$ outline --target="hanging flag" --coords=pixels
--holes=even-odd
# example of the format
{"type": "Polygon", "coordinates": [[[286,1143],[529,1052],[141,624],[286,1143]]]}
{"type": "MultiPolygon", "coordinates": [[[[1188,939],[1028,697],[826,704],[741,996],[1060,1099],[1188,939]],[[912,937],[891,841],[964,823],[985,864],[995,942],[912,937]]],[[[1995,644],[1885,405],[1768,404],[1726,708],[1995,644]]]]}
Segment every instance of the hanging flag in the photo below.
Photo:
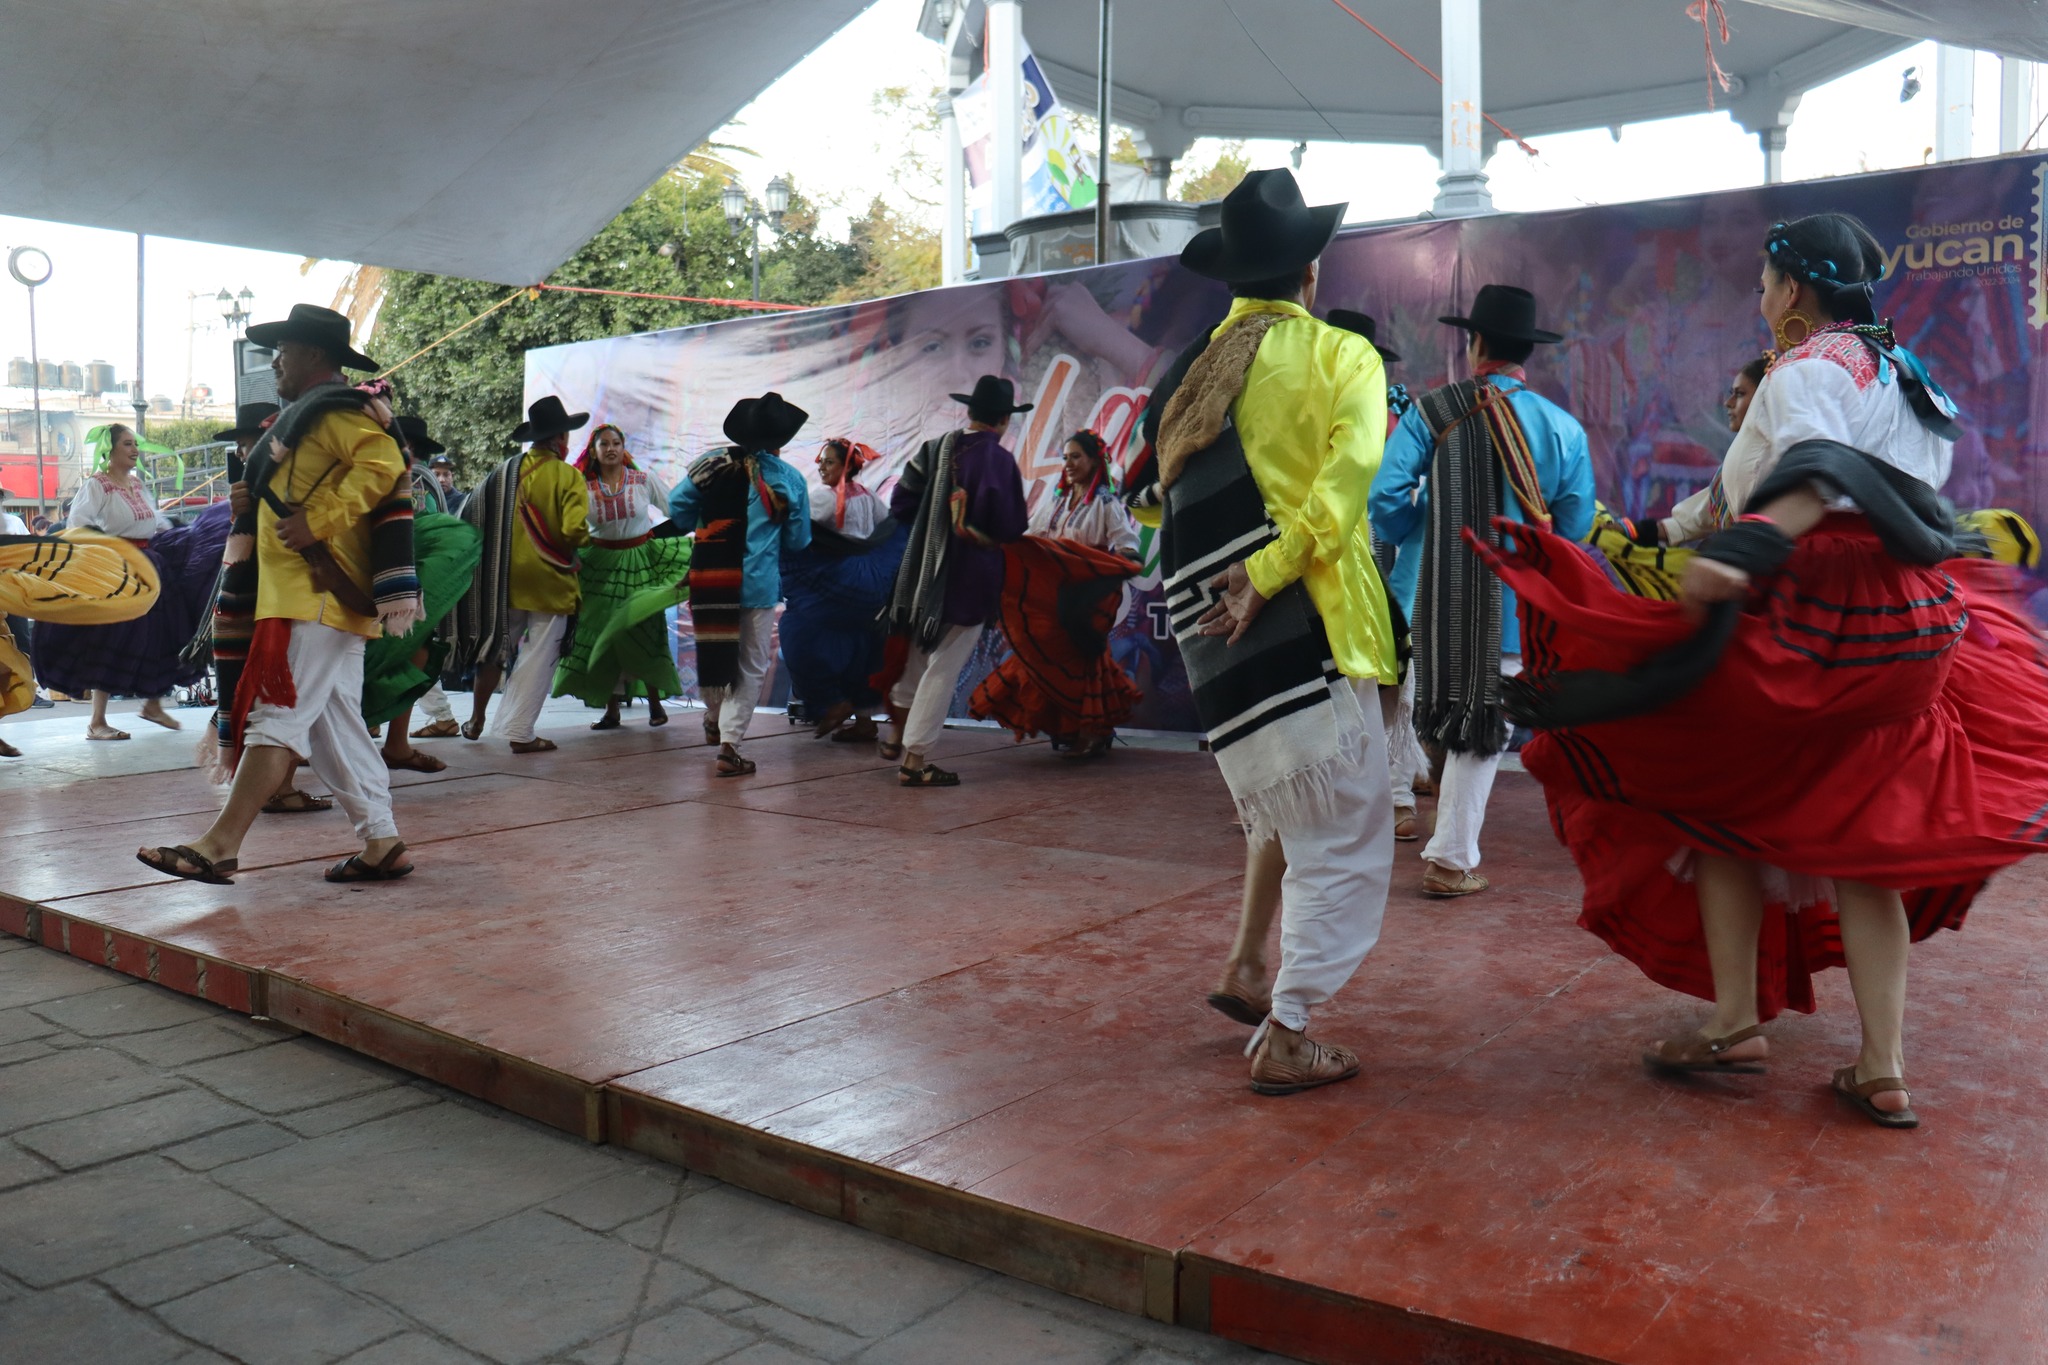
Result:
{"type": "MultiPolygon", "coordinates": [[[[1027,45],[1022,62],[1023,87],[1021,215],[1026,217],[1093,206],[1097,196],[1097,174],[1086,144],[1027,45]]],[[[998,230],[993,213],[993,112],[985,73],[952,99],[960,130],[969,180],[968,204],[974,233],[998,230]]]]}

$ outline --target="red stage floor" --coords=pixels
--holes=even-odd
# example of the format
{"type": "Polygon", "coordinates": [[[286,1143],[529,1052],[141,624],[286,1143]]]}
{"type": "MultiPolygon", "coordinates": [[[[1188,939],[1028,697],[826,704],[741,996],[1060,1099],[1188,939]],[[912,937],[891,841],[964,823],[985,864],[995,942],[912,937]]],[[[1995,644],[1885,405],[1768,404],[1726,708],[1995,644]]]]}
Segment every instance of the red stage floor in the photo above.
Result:
{"type": "Polygon", "coordinates": [[[1634,1061],[1641,1040],[1690,1025],[1694,1004],[1655,988],[1573,925],[1576,885],[1527,777],[1503,775],[1487,840],[1496,893],[1457,903],[1424,902],[1402,880],[1381,947],[1317,1028],[1367,1059],[1359,1081],[1297,1098],[1264,1100],[1247,1092],[1240,1030],[1201,1004],[1234,922],[1242,844],[1211,761],[1200,755],[1135,750],[1081,770],[982,732],[950,732],[939,753],[966,781],[956,792],[900,792],[867,752],[792,735],[764,714],[755,779],[713,780],[693,712],[662,731],[584,732],[579,712],[550,713],[559,753],[517,759],[500,744],[435,744],[456,766],[402,787],[397,809],[422,871],[395,887],[330,888],[317,873],[350,846],[339,814],[262,821],[233,889],[154,879],[131,858],[137,844],[182,841],[204,828],[214,796],[183,763],[189,737],[139,736],[132,746],[57,744],[47,724],[8,729],[32,757],[0,769],[0,825],[9,831],[0,927],[349,1044],[528,1114],[1070,1292],[1317,1361],[2026,1362],[2048,1357],[2048,1139],[2039,871],[2008,875],[1959,934],[1916,950],[1910,1021],[1918,1133],[1885,1133],[1837,1108],[1824,1082],[1853,1051],[1854,1019],[1840,974],[1828,979],[1823,1013],[1775,1027],[1776,1075],[1681,1084],[1651,1080],[1634,1061]]]}

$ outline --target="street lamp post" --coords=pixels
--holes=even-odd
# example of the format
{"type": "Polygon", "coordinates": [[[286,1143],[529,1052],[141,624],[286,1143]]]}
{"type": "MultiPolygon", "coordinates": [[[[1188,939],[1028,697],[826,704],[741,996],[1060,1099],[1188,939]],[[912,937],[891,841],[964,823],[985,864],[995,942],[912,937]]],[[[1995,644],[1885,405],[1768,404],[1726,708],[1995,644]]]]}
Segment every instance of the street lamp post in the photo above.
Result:
{"type": "Polygon", "coordinates": [[[48,255],[34,246],[16,247],[9,255],[8,268],[14,279],[26,288],[28,295],[28,312],[31,356],[33,417],[35,432],[36,464],[36,501],[39,511],[48,513],[43,420],[40,405],[40,366],[35,317],[35,289],[50,278],[53,267],[48,255]]]}
{"type": "Polygon", "coordinates": [[[721,193],[721,204],[729,227],[736,230],[743,226],[751,227],[752,299],[760,300],[760,245],[759,228],[765,221],[778,236],[791,199],[791,187],[781,176],[775,176],[765,187],[766,208],[751,201],[744,188],[735,181],[728,182],[721,193]]]}

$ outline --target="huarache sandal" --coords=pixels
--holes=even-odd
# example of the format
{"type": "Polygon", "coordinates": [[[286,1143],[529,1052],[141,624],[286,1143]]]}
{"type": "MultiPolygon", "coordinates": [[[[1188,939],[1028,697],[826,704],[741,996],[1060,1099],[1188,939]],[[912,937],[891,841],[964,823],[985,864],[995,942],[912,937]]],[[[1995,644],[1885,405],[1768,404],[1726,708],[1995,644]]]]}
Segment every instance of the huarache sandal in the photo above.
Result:
{"type": "Polygon", "coordinates": [[[898,776],[899,786],[910,788],[953,787],[960,785],[960,777],[955,773],[941,768],[934,764],[927,763],[920,770],[900,766],[898,776]]]}
{"type": "Polygon", "coordinates": [[[877,740],[877,747],[878,755],[882,760],[890,762],[900,762],[905,752],[905,745],[899,741],[877,740]]]}
{"type": "Polygon", "coordinates": [[[1917,1128],[1918,1118],[1910,1106],[1897,1111],[1879,1109],[1871,1100],[1875,1095],[1895,1091],[1904,1093],[1908,1090],[1901,1078],[1882,1077],[1860,1082],[1855,1079],[1856,1066],[1851,1065],[1834,1072],[1832,1087],[1836,1094],[1878,1126],[1897,1129],[1917,1128]]]}
{"type": "Polygon", "coordinates": [[[463,727],[452,719],[435,721],[411,732],[411,738],[418,739],[456,737],[463,734],[463,727]]]}
{"type": "Polygon", "coordinates": [[[509,746],[514,754],[528,754],[555,751],[558,747],[554,742],[545,738],[537,738],[527,741],[513,741],[509,746]]]}
{"type": "Polygon", "coordinates": [[[1765,1058],[1757,1057],[1738,1059],[1727,1056],[1731,1049],[1742,1043],[1764,1037],[1761,1024],[1750,1026],[1719,1038],[1708,1038],[1696,1034],[1682,1039],[1658,1041],[1653,1048],[1643,1053],[1643,1061],[1649,1067],[1666,1072],[1691,1073],[1766,1074],[1765,1058]]]}
{"type": "Polygon", "coordinates": [[[1396,807],[1395,814],[1394,837],[1397,841],[1411,842],[1419,840],[1419,822],[1417,810],[1412,807],[1396,807]]]}
{"type": "Polygon", "coordinates": [[[330,797],[318,796],[295,788],[287,792],[273,797],[262,806],[261,812],[267,814],[318,813],[330,810],[334,804],[330,797]]]}
{"type": "Polygon", "coordinates": [[[1356,1075],[1361,1067],[1354,1051],[1340,1045],[1325,1044],[1267,1022],[1252,1047],[1251,1090],[1265,1096],[1284,1096],[1343,1081],[1356,1075]],[[1291,1055],[1280,1055],[1282,1045],[1291,1055]]]}
{"type": "Polygon", "coordinates": [[[669,718],[666,711],[662,706],[659,700],[650,696],[649,701],[649,709],[650,713],[648,722],[649,728],[658,728],[666,725],[669,718]]]}
{"type": "Polygon", "coordinates": [[[472,741],[480,740],[486,723],[482,720],[473,719],[460,725],[459,732],[464,739],[472,741]]]}
{"type": "Polygon", "coordinates": [[[89,726],[87,739],[93,741],[126,741],[132,737],[129,733],[110,726],[89,726]]]}
{"type": "Polygon", "coordinates": [[[722,778],[750,775],[757,771],[757,765],[734,750],[727,749],[718,755],[715,762],[715,776],[722,778]]]}
{"type": "Polygon", "coordinates": [[[1207,1004],[1235,1022],[1255,1028],[1271,1013],[1270,994],[1245,981],[1234,973],[1227,973],[1206,998],[1207,1004]]]}
{"type": "Polygon", "coordinates": [[[703,732],[707,744],[719,744],[721,739],[719,726],[714,713],[708,711],[703,724],[703,732]]]}
{"type": "Polygon", "coordinates": [[[600,720],[591,724],[589,728],[593,731],[606,731],[621,728],[622,721],[617,711],[609,711],[600,720]]]}
{"type": "Polygon", "coordinates": [[[137,855],[138,861],[160,873],[177,878],[218,885],[233,885],[232,874],[238,870],[238,859],[211,860],[189,848],[182,846],[158,846],[153,849],[139,849],[137,855]]]}
{"type": "Polygon", "coordinates": [[[407,770],[425,773],[437,773],[445,770],[448,766],[445,761],[417,750],[411,750],[405,756],[396,758],[388,754],[383,755],[383,761],[388,770],[407,770]]]}
{"type": "Polygon", "coordinates": [[[1432,863],[1427,866],[1421,885],[1423,895],[1435,899],[1448,899],[1466,896],[1487,890],[1490,885],[1487,879],[1473,872],[1457,870],[1432,863]]]}
{"type": "Polygon", "coordinates": [[[405,855],[407,848],[402,841],[392,847],[380,861],[374,864],[367,862],[359,855],[353,855],[330,868],[323,876],[326,881],[332,883],[372,882],[398,880],[410,875],[416,868],[410,862],[399,866],[396,861],[405,855]]]}

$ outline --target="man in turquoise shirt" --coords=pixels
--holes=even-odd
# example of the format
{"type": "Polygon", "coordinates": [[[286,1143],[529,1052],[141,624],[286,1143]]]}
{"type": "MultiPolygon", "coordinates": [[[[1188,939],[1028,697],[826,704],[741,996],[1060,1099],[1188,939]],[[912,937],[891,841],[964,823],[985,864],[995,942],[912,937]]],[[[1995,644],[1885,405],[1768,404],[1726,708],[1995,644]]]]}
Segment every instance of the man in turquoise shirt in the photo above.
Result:
{"type": "Polygon", "coordinates": [[[772,392],[736,405],[723,428],[734,447],[693,465],[689,476],[679,481],[670,498],[670,519],[678,528],[697,529],[705,525],[704,489],[717,475],[712,461],[731,459],[744,465],[748,483],[743,559],[738,600],[738,674],[732,686],[721,689],[715,699],[706,688],[706,706],[717,713],[705,721],[707,737],[721,744],[715,767],[720,776],[742,776],[756,769],[739,751],[774,656],[774,622],[781,596],[780,567],[782,551],[800,551],[811,543],[811,524],[806,479],[778,454],[807,420],[809,415],[772,392]]]}
{"type": "MultiPolygon", "coordinates": [[[[1528,388],[1522,366],[1537,344],[1562,340],[1558,334],[1535,327],[1535,300],[1526,290],[1491,283],[1481,288],[1469,316],[1439,319],[1466,331],[1468,360],[1482,400],[1498,393],[1525,443],[1526,452],[1495,449],[1502,468],[1498,511],[1515,520],[1526,519],[1525,500],[1547,511],[1553,532],[1580,541],[1591,529],[1595,498],[1588,443],[1582,426],[1566,411],[1528,388]]],[[[1417,723],[1424,742],[1444,744],[1447,754],[1434,835],[1424,850],[1423,893],[1443,899],[1486,890],[1487,880],[1477,874],[1480,829],[1500,758],[1499,741],[1471,743],[1471,728],[1504,731],[1504,723],[1490,716],[1484,726],[1462,727],[1455,704],[1471,705],[1474,691],[1450,692],[1455,680],[1425,667],[1417,697],[1417,723]]],[[[1441,508],[1432,516],[1432,495],[1445,481],[1435,475],[1441,445],[1426,410],[1447,391],[1438,389],[1405,414],[1388,440],[1369,500],[1369,515],[1376,538],[1404,548],[1418,537],[1456,522],[1484,533],[1474,505],[1441,508]]],[[[1423,574],[1424,592],[1397,569],[1395,591],[1408,593],[1406,604],[1420,657],[1430,637],[1468,629],[1492,585],[1469,551],[1461,546],[1439,560],[1439,577],[1423,574]]],[[[1500,675],[1513,676],[1522,670],[1515,597],[1499,588],[1500,675]]],[[[1463,419],[1472,434],[1492,441],[1490,419],[1476,413],[1463,419]]],[[[1426,538],[1417,566],[1437,550],[1426,538]]]]}

